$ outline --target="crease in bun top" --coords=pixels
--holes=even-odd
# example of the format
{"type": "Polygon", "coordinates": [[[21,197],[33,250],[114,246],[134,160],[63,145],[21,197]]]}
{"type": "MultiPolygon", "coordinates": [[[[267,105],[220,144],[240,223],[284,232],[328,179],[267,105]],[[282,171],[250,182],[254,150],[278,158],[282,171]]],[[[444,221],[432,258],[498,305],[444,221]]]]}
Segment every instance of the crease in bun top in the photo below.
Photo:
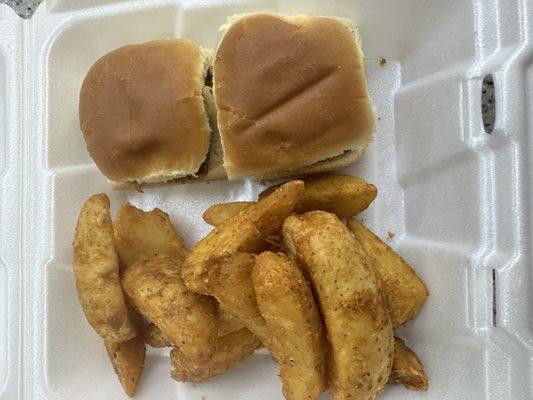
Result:
{"type": "Polygon", "coordinates": [[[264,13],[233,16],[221,29],[224,34],[215,56],[213,67],[213,93],[218,112],[217,119],[224,152],[224,166],[230,179],[248,177],[258,180],[278,178],[337,168],[353,163],[364,151],[375,129],[375,124],[364,73],[363,56],[356,28],[346,19],[300,15],[288,16],[264,13]]]}
{"type": "Polygon", "coordinates": [[[210,90],[206,90],[205,81],[210,66],[211,58],[207,50],[202,49],[190,40],[176,39],[153,40],[142,44],[124,46],[104,55],[90,69],[82,85],[79,104],[80,124],[89,153],[102,173],[115,185],[163,182],[184,177],[197,175],[208,154],[211,137],[211,130],[204,102],[206,95],[210,95],[210,90]]]}

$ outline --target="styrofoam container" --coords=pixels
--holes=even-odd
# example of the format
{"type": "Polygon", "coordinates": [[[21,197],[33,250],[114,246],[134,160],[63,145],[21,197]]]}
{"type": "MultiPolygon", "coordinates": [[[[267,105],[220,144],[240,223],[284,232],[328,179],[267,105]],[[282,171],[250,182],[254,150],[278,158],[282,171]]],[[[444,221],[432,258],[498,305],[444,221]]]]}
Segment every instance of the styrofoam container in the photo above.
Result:
{"type": "MultiPolygon", "coordinates": [[[[146,210],[157,206],[167,211],[190,246],[209,231],[200,214],[212,203],[253,198],[263,188],[249,181],[198,183],[150,189],[144,192],[111,191],[88,155],[78,126],[78,93],[84,75],[97,58],[118,46],[165,37],[185,37],[196,41],[203,46],[215,48],[221,36],[217,29],[230,15],[255,11],[345,16],[359,24],[366,56],[365,66],[379,128],[362,161],[346,170],[375,183],[379,190],[378,198],[364,215],[365,222],[382,238],[394,231],[390,244],[413,265],[432,293],[418,316],[398,331],[422,359],[429,378],[429,391],[420,394],[397,385],[386,387],[382,399],[533,399],[533,240],[531,235],[533,170],[533,93],[532,0],[492,0],[216,1],[46,0],[31,20],[22,21],[6,6],[0,5],[0,399],[126,399],[106,355],[102,342],[87,324],[76,296],[71,265],[71,243],[77,215],[84,200],[96,192],[108,192],[115,211],[126,199],[146,210]],[[496,123],[491,135],[484,131],[481,112],[482,78],[491,73],[495,80],[496,123]]],[[[282,399],[277,369],[266,353],[258,352],[226,374],[199,385],[177,383],[169,378],[168,352],[149,349],[144,373],[136,399],[282,399]]]]}

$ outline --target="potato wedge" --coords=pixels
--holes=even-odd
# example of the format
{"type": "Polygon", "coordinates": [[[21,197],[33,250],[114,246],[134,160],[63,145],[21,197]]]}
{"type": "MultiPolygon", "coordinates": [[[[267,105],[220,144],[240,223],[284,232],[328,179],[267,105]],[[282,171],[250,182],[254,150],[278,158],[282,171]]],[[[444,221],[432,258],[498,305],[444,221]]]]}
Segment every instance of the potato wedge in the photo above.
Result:
{"type": "MultiPolygon", "coordinates": [[[[144,339],[147,344],[154,348],[172,347],[172,344],[166,335],[154,324],[150,323],[144,327],[143,334],[144,339]]],[[[218,337],[221,337],[244,328],[244,324],[235,317],[219,309],[218,316],[219,314],[218,327],[218,337]]]]}
{"type": "Polygon", "coordinates": [[[145,212],[126,202],[119,211],[113,224],[115,237],[115,245],[120,259],[123,266],[132,266],[136,261],[146,260],[156,256],[164,256],[174,258],[181,261],[185,259],[187,252],[183,240],[176,232],[170,220],[168,214],[157,208],[149,212],[145,212]]]}
{"type": "Polygon", "coordinates": [[[324,328],[308,282],[305,279],[299,267],[293,259],[282,253],[262,252],[256,259],[252,275],[252,279],[258,306],[270,332],[270,345],[269,349],[280,366],[280,374],[283,386],[283,394],[287,400],[302,400],[317,399],[326,386],[326,342],[324,328]]]}
{"type": "MultiPolygon", "coordinates": [[[[346,218],[358,214],[368,208],[377,195],[377,188],[361,178],[343,174],[335,173],[322,173],[302,178],[305,184],[305,189],[295,209],[295,213],[304,213],[309,211],[320,210],[330,212],[335,214],[340,218],[346,218]]],[[[259,194],[259,200],[269,195],[277,187],[275,186],[265,190],[259,194]]]]}
{"type": "MultiPolygon", "coordinates": [[[[204,212],[203,217],[204,221],[212,226],[216,227],[237,215],[239,212],[253,204],[258,204],[255,202],[232,202],[226,203],[216,204],[210,207],[204,212]]],[[[276,235],[265,238],[265,249],[274,252],[284,251],[283,240],[280,234],[276,234],[276,235]]]]}
{"type": "Polygon", "coordinates": [[[381,281],[382,290],[387,301],[392,322],[395,328],[403,324],[412,318],[416,314],[423,303],[428,296],[429,292],[425,284],[416,274],[412,267],[408,264],[386,244],[382,241],[354,217],[348,220],[347,225],[361,245],[366,253],[373,261],[372,265],[376,266],[376,272],[381,281]]]}
{"type": "Polygon", "coordinates": [[[287,246],[297,257],[307,272],[315,291],[321,312],[324,318],[330,349],[328,366],[330,391],[333,399],[373,399],[383,389],[391,370],[394,345],[392,324],[379,288],[379,281],[375,276],[370,261],[359,244],[345,225],[333,214],[321,211],[314,211],[298,216],[288,217],[283,226],[283,233],[287,246]]]}
{"type": "Polygon", "coordinates": [[[177,381],[186,382],[202,382],[209,378],[223,373],[248,356],[261,346],[261,343],[248,329],[244,328],[236,332],[223,336],[218,339],[216,351],[210,359],[203,362],[195,362],[188,359],[178,348],[174,348],[170,353],[171,363],[173,369],[170,376],[177,381]]]}
{"type": "Polygon", "coordinates": [[[149,260],[142,260],[127,268],[123,274],[122,284],[128,297],[138,310],[160,328],[160,329],[173,345],[177,346],[190,360],[203,360],[208,358],[214,353],[217,337],[217,311],[214,299],[190,292],[185,286],[180,275],[180,261],[164,257],[155,257],[149,260]]]}
{"type": "Polygon", "coordinates": [[[216,227],[240,213],[243,210],[249,206],[257,202],[248,202],[244,201],[242,202],[232,202],[228,203],[216,204],[211,206],[203,213],[202,217],[206,223],[212,226],[216,227]]]}
{"type": "Polygon", "coordinates": [[[153,323],[150,323],[145,326],[143,330],[143,334],[144,342],[150,346],[150,347],[157,348],[172,347],[172,344],[166,335],[162,332],[158,326],[153,323]]]}
{"type": "Polygon", "coordinates": [[[389,378],[389,383],[401,383],[408,389],[418,391],[424,391],[428,389],[428,379],[423,369],[422,364],[415,353],[399,338],[395,337],[394,357],[391,374],[389,378]]]}
{"type": "MultiPolygon", "coordinates": [[[[239,214],[242,210],[258,202],[230,202],[228,203],[222,203],[211,206],[204,212],[203,217],[204,221],[214,227],[218,227],[223,223],[239,214]]],[[[266,238],[265,239],[266,244],[265,249],[274,252],[284,251],[283,238],[277,234],[266,238]]]]}
{"type": "Polygon", "coordinates": [[[227,253],[244,252],[253,253],[261,250],[265,247],[267,239],[276,235],[279,231],[284,220],[293,210],[304,188],[304,183],[300,181],[290,181],[280,187],[261,201],[243,210],[235,217],[224,223],[212,231],[203,239],[192,248],[182,267],[182,277],[189,289],[198,293],[207,294],[206,285],[207,274],[209,266],[208,259],[227,253]]]}
{"type": "Polygon", "coordinates": [[[135,326],[130,317],[126,301],[121,288],[119,276],[119,263],[113,240],[113,228],[110,215],[110,203],[106,194],[98,194],[89,198],[82,207],[77,224],[73,245],[73,268],[78,296],[88,322],[99,335],[104,339],[116,342],[128,341],[136,336],[135,326]]]}
{"type": "MultiPolygon", "coordinates": [[[[302,178],[305,183],[305,189],[294,211],[300,213],[317,210],[332,212],[341,218],[346,218],[357,214],[365,210],[370,205],[377,195],[377,188],[360,178],[336,173],[325,173],[302,178]]],[[[203,215],[204,222],[216,227],[233,217],[242,210],[257,202],[231,202],[227,203],[216,204],[208,208],[203,215]]],[[[270,187],[259,194],[259,199],[263,199],[274,191],[280,185],[270,187]]]]}
{"type": "Polygon", "coordinates": [[[263,342],[265,346],[269,346],[269,333],[264,320],[258,308],[252,282],[252,269],[255,263],[255,255],[244,253],[234,253],[211,258],[209,261],[208,272],[206,287],[209,294],[217,299],[220,309],[238,319],[263,342]]]}
{"type": "Polygon", "coordinates": [[[228,334],[236,332],[245,327],[245,326],[239,319],[223,310],[219,308],[219,312],[218,313],[219,317],[218,328],[218,337],[224,336],[228,334]]]}
{"type": "Polygon", "coordinates": [[[135,395],[141,376],[144,367],[145,355],[145,344],[140,336],[125,342],[114,342],[106,340],[104,341],[107,352],[115,372],[119,379],[127,395],[131,397],[135,395]]]}

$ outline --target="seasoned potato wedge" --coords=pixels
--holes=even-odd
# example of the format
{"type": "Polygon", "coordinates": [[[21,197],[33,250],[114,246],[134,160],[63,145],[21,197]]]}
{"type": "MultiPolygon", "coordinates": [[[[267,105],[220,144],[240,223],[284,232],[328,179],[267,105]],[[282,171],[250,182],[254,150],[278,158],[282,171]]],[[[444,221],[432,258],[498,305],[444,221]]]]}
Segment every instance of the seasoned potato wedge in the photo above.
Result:
{"type": "MultiPolygon", "coordinates": [[[[166,335],[162,333],[160,329],[155,324],[151,323],[146,325],[143,332],[143,336],[146,343],[152,347],[157,348],[168,347],[172,347],[172,344],[166,335]]],[[[218,338],[235,332],[245,327],[243,323],[235,317],[219,309],[218,316],[218,338]]]]}
{"type": "Polygon", "coordinates": [[[417,312],[429,294],[427,287],[422,280],[418,277],[413,269],[396,253],[354,217],[349,219],[347,224],[366,253],[373,261],[372,265],[376,266],[376,272],[381,281],[382,289],[389,307],[389,312],[394,327],[398,327],[412,318],[417,312]]]}
{"type": "Polygon", "coordinates": [[[216,302],[211,298],[190,292],[184,285],[180,275],[180,261],[164,257],[155,257],[151,259],[140,261],[127,268],[122,277],[122,284],[129,299],[141,313],[152,321],[170,341],[173,345],[178,347],[190,360],[201,360],[209,358],[214,353],[217,336],[217,315],[216,302]]]}
{"type": "Polygon", "coordinates": [[[73,268],[78,296],[88,322],[99,335],[104,339],[116,342],[124,342],[136,337],[136,331],[133,323],[129,315],[129,311],[120,285],[118,257],[114,247],[113,230],[110,214],[110,203],[106,194],[97,194],[88,199],[83,206],[80,213],[73,243],[73,268]]]}
{"type": "Polygon", "coordinates": [[[240,213],[243,210],[249,206],[257,202],[248,202],[244,201],[242,202],[232,202],[228,203],[216,204],[211,206],[204,212],[202,216],[205,222],[212,226],[216,227],[240,213]]]}
{"type": "Polygon", "coordinates": [[[188,382],[201,382],[209,378],[223,373],[248,356],[260,347],[261,343],[248,329],[244,328],[238,331],[219,338],[216,347],[216,351],[210,359],[202,362],[197,362],[189,360],[178,348],[174,348],[170,354],[172,368],[171,377],[177,381],[188,382]]]}
{"type": "Polygon", "coordinates": [[[265,252],[256,257],[252,278],[258,306],[270,332],[270,345],[269,349],[279,364],[284,396],[289,400],[302,400],[317,399],[326,386],[326,342],[324,328],[308,282],[304,278],[302,272],[293,259],[281,253],[265,252]]]}
{"type": "MultiPolygon", "coordinates": [[[[322,173],[302,178],[305,183],[305,189],[295,209],[295,213],[304,213],[310,211],[318,210],[327,211],[335,214],[340,218],[346,218],[358,214],[366,209],[373,201],[377,195],[377,190],[375,186],[358,177],[336,173],[322,173]]],[[[264,190],[259,196],[259,200],[270,194],[277,187],[275,186],[264,190]]]]}
{"type": "Polygon", "coordinates": [[[144,367],[145,355],[145,345],[141,337],[140,336],[125,342],[114,342],[106,340],[104,341],[107,352],[115,372],[119,379],[127,395],[133,397],[135,394],[144,367]]]}
{"type": "Polygon", "coordinates": [[[170,220],[168,214],[157,208],[148,212],[143,211],[126,202],[119,211],[113,224],[115,237],[115,245],[120,259],[123,266],[130,266],[138,261],[149,259],[156,256],[164,256],[174,258],[181,261],[184,260],[187,252],[182,238],[177,234],[170,220]]]}
{"type": "Polygon", "coordinates": [[[166,335],[161,331],[159,327],[153,323],[149,323],[144,327],[143,332],[143,336],[145,343],[154,348],[172,347],[172,344],[166,335]]]}
{"type": "Polygon", "coordinates": [[[203,239],[192,248],[182,267],[182,275],[185,283],[189,289],[197,293],[208,294],[206,287],[206,282],[210,259],[226,253],[245,252],[252,253],[263,250],[267,243],[267,239],[276,235],[279,231],[284,220],[293,210],[304,188],[304,183],[300,181],[291,181],[281,186],[270,195],[266,197],[261,201],[243,210],[235,217],[227,221],[212,231],[203,239]]]}
{"type": "Polygon", "coordinates": [[[324,320],[331,351],[329,355],[329,380],[330,390],[333,399],[373,399],[385,386],[391,370],[394,345],[392,324],[380,292],[379,281],[375,276],[371,262],[346,226],[333,214],[320,211],[314,211],[298,216],[288,217],[282,227],[287,246],[297,257],[307,272],[315,291],[324,320]]]}
{"type": "Polygon", "coordinates": [[[237,318],[231,314],[219,308],[219,312],[218,313],[219,317],[218,328],[218,337],[224,336],[228,334],[233,333],[245,327],[242,321],[237,318]]]}
{"type": "MultiPolygon", "coordinates": [[[[229,202],[231,203],[216,204],[210,207],[204,212],[203,217],[204,221],[212,226],[216,227],[237,215],[239,212],[253,204],[258,204],[255,202],[229,202]]],[[[272,236],[265,238],[265,249],[275,252],[282,251],[284,250],[282,235],[277,234],[272,236]]]]}
{"type": "MultiPolygon", "coordinates": [[[[317,210],[329,211],[343,219],[357,214],[365,210],[370,205],[377,195],[377,188],[360,178],[336,173],[325,173],[302,178],[305,183],[305,188],[294,211],[300,213],[317,210]]],[[[256,202],[230,202],[228,203],[216,204],[208,208],[203,215],[204,222],[216,227],[235,216],[244,209],[256,202]]],[[[261,199],[272,193],[278,186],[273,186],[260,193],[259,198],[261,199]]]]}
{"type": "Polygon", "coordinates": [[[217,299],[221,310],[237,318],[267,346],[269,343],[269,334],[263,318],[258,308],[253,287],[251,274],[255,261],[255,256],[251,254],[241,253],[236,253],[215,257],[210,259],[209,263],[208,277],[206,287],[209,294],[217,299]]]}
{"type": "Polygon", "coordinates": [[[391,374],[389,378],[389,383],[401,383],[408,389],[418,391],[424,391],[428,389],[428,379],[423,369],[422,364],[415,353],[399,338],[395,337],[394,357],[391,374]]]}

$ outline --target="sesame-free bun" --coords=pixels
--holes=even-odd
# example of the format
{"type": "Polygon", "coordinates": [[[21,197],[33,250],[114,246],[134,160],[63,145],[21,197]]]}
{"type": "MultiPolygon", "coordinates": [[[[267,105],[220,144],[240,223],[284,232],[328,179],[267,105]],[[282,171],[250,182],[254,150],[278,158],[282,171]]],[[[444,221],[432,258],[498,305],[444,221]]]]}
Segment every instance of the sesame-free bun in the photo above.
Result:
{"type": "Polygon", "coordinates": [[[81,88],[79,104],[80,124],[89,153],[102,173],[116,185],[131,183],[139,184],[163,182],[197,174],[208,153],[211,137],[208,115],[204,104],[205,80],[210,64],[210,54],[189,40],[177,39],[152,40],[143,44],[123,46],[102,56],[90,69],[81,88]]]}
{"type": "Polygon", "coordinates": [[[364,73],[363,58],[357,31],[347,20],[303,15],[287,16],[265,13],[257,13],[233,17],[221,28],[224,34],[216,54],[213,67],[214,97],[218,112],[218,124],[224,152],[224,166],[230,179],[248,177],[258,180],[273,179],[337,168],[353,163],[363,152],[376,129],[364,73]]]}

